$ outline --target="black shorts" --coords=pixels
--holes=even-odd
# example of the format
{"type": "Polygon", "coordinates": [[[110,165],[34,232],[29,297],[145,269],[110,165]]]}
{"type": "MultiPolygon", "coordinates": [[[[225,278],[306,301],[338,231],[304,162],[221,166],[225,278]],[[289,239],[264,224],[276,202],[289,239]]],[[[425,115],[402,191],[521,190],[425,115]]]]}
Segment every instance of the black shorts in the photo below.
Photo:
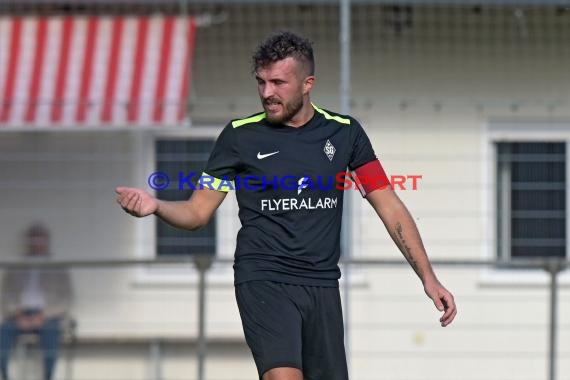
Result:
{"type": "Polygon", "coordinates": [[[304,380],[348,380],[348,375],[344,344],[344,332],[340,296],[338,287],[326,287],[295,285],[266,281],[251,281],[236,285],[236,296],[246,340],[252,352],[260,378],[268,370],[279,367],[293,367],[302,370],[304,380]]]}

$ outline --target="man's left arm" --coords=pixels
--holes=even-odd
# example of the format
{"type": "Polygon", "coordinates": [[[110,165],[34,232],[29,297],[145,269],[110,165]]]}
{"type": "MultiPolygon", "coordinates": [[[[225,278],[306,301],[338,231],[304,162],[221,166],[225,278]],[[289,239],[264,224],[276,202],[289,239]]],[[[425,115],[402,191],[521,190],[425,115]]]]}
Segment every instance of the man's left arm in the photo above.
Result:
{"type": "Polygon", "coordinates": [[[432,268],[413,218],[403,203],[393,190],[389,188],[369,192],[365,197],[381,219],[392,238],[404,256],[421,280],[426,293],[432,300],[438,310],[444,312],[439,321],[444,328],[452,322],[457,312],[453,295],[439,282],[432,268]]]}

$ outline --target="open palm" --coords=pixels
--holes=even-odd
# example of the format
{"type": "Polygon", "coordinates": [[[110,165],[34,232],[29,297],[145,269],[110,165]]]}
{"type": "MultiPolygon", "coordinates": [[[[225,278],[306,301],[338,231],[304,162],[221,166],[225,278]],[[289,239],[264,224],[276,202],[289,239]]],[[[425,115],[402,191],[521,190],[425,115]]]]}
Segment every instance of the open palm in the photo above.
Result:
{"type": "Polygon", "coordinates": [[[116,197],[117,203],[119,203],[125,212],[137,217],[143,217],[155,213],[158,207],[158,202],[156,198],[145,191],[137,188],[121,187],[116,187],[116,197]]]}

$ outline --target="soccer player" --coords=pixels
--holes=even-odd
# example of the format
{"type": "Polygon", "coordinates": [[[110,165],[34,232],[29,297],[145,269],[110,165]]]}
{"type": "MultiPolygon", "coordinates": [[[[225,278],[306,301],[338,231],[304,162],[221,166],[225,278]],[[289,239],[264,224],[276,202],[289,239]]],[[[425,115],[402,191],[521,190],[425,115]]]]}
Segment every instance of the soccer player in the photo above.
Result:
{"type": "MultiPolygon", "coordinates": [[[[311,103],[310,94],[315,82],[312,45],[305,38],[286,31],[270,37],[259,46],[253,57],[253,68],[264,112],[230,122],[219,136],[201,179],[207,186],[194,192],[188,201],[176,202],[161,201],[140,189],[121,187],[116,189],[118,203],[131,215],[141,217],[154,214],[175,227],[192,230],[205,226],[230,189],[235,189],[242,226],[238,234],[235,256],[235,292],[246,340],[252,352],[261,380],[348,380],[344,346],[342,312],[338,286],[343,186],[334,183],[347,168],[362,178],[386,178],[364,129],[354,118],[325,110],[311,103]]],[[[457,313],[453,296],[438,280],[432,269],[413,219],[393,190],[381,181],[363,181],[359,185],[361,192],[380,217],[394,241],[422,282],[427,295],[443,314],[440,319],[441,326],[448,326],[457,313]]]]}

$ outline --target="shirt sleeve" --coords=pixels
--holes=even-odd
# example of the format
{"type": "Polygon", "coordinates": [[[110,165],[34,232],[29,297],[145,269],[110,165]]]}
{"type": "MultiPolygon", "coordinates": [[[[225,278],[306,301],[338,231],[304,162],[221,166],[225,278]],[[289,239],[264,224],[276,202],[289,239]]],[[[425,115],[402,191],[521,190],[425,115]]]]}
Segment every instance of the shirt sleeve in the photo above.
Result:
{"type": "Polygon", "coordinates": [[[217,140],[211,153],[203,174],[200,179],[200,184],[205,187],[225,192],[233,190],[233,182],[238,172],[240,163],[237,149],[236,132],[232,125],[228,124],[222,131],[217,140]]]}
{"type": "Polygon", "coordinates": [[[351,119],[351,124],[350,128],[352,128],[351,134],[352,140],[352,152],[348,166],[351,171],[376,159],[377,158],[370,141],[366,133],[358,121],[351,119]]]}

